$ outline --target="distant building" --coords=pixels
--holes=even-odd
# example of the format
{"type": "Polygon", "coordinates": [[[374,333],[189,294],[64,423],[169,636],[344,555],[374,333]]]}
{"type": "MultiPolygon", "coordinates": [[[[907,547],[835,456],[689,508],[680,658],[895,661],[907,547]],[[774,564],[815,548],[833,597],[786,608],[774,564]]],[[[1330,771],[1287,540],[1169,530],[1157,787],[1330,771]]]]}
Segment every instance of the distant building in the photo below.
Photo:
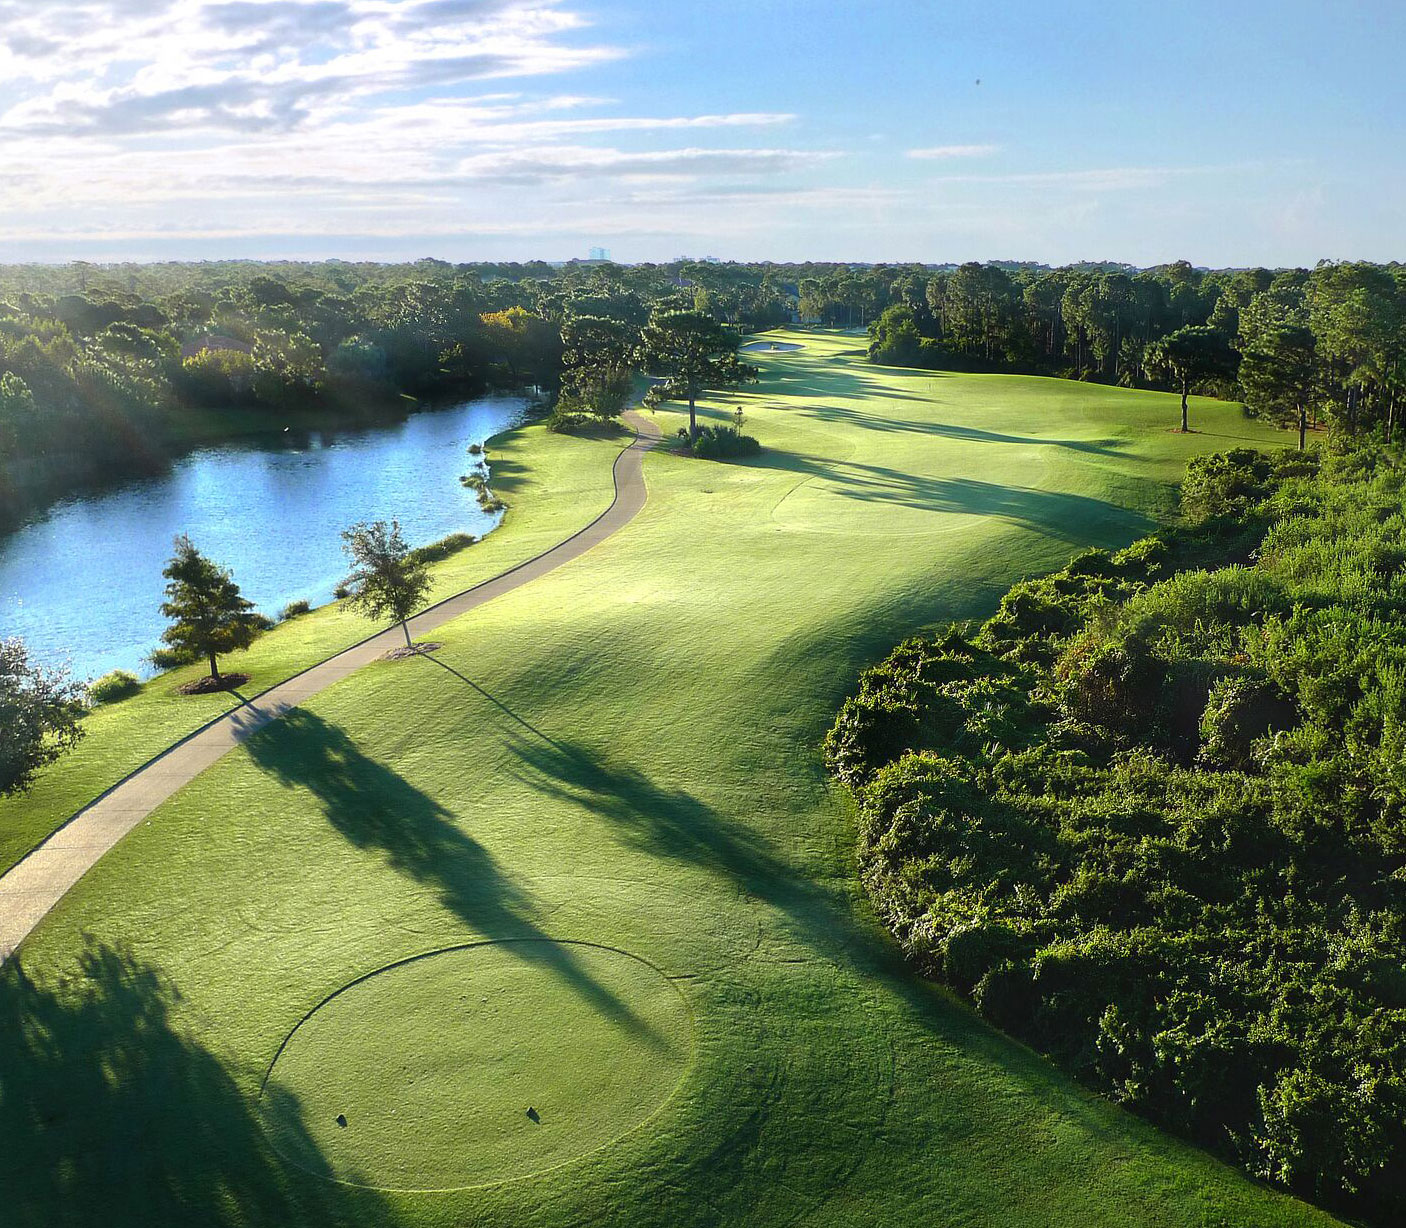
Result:
{"type": "Polygon", "coordinates": [[[589,249],[589,260],[593,262],[608,262],[611,258],[610,250],[604,247],[598,246],[594,246],[589,249]]]}

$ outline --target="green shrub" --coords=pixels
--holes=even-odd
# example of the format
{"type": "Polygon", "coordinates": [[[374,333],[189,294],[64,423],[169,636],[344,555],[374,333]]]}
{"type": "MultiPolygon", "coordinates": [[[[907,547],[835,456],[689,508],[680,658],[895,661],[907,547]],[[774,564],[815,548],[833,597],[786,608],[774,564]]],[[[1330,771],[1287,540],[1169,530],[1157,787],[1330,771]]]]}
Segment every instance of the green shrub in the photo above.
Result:
{"type": "Polygon", "coordinates": [[[163,671],[169,670],[193,663],[197,659],[194,655],[178,649],[163,646],[152,650],[148,656],[150,663],[157,669],[163,671]]]}
{"type": "Polygon", "coordinates": [[[970,996],[980,1011],[1124,1105],[1284,1186],[1382,1228],[1406,1221],[1406,988],[1400,950],[1406,922],[1406,540],[1402,470],[1387,457],[1263,455],[1242,450],[1191,465],[1184,497],[1190,523],[1112,554],[1087,550],[1056,574],[1014,586],[979,632],[906,641],[862,676],[824,741],[827,768],[857,799],[861,878],[875,906],[915,963],[970,996]]]}
{"type": "Polygon", "coordinates": [[[288,603],[279,614],[279,621],[286,621],[307,614],[311,611],[310,601],[299,599],[288,603]]]}
{"type": "Polygon", "coordinates": [[[733,427],[722,425],[706,425],[699,428],[691,440],[687,428],[679,430],[679,434],[686,444],[690,444],[693,454],[698,457],[713,460],[755,455],[761,451],[761,444],[753,437],[745,435],[733,427]]]}
{"type": "Polygon", "coordinates": [[[1207,765],[1245,770],[1252,765],[1252,753],[1256,742],[1276,729],[1291,728],[1295,722],[1295,712],[1291,702],[1266,681],[1244,677],[1226,677],[1217,681],[1210,689],[1199,725],[1201,761],[1207,765]]]}
{"type": "Polygon", "coordinates": [[[546,419],[547,428],[554,433],[569,433],[600,425],[600,419],[588,413],[565,410],[558,406],[546,419]]]}
{"type": "Polygon", "coordinates": [[[88,695],[93,705],[111,704],[134,695],[140,690],[141,684],[138,678],[128,671],[117,669],[102,676],[88,684],[88,695]]]}
{"type": "Polygon", "coordinates": [[[428,564],[441,561],[477,543],[479,539],[470,534],[460,532],[451,534],[410,551],[410,558],[413,562],[428,564]]]}

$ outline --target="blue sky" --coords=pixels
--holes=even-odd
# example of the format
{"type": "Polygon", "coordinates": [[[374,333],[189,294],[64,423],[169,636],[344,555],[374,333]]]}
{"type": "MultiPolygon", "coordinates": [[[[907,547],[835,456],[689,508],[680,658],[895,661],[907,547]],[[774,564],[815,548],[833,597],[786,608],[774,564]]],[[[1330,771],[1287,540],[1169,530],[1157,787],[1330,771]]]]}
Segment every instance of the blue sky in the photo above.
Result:
{"type": "Polygon", "coordinates": [[[274,257],[564,259],[603,244],[621,261],[681,256],[832,260],[1117,259],[1145,265],[1179,257],[1209,265],[1301,264],[1329,258],[1403,258],[1400,203],[1406,186],[1406,5],[1397,0],[1231,0],[1170,3],[722,0],[211,0],[0,0],[0,260],[274,257]]]}

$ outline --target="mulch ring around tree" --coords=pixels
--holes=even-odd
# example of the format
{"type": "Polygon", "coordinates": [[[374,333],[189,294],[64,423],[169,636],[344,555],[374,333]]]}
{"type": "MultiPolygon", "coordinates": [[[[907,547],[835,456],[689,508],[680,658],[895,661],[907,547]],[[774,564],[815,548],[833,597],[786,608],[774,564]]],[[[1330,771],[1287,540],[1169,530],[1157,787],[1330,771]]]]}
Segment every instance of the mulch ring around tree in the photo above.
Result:
{"type": "Polygon", "coordinates": [[[176,687],[176,693],[183,695],[201,695],[234,690],[248,683],[250,675],[232,672],[224,674],[218,679],[208,675],[176,687]]]}
{"type": "Polygon", "coordinates": [[[426,642],[408,646],[397,647],[383,654],[382,660],[398,660],[405,659],[436,651],[442,648],[444,644],[437,642],[426,642]]]}

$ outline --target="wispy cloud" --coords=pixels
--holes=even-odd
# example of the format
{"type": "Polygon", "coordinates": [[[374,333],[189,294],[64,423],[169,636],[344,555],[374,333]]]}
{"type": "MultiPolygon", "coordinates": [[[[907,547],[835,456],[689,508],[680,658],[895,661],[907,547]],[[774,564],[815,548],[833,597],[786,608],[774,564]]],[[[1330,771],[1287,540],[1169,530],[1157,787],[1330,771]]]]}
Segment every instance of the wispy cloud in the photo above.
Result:
{"type": "Polygon", "coordinates": [[[905,152],[908,158],[921,160],[942,160],[987,157],[1000,152],[1000,147],[992,144],[955,144],[948,145],[909,149],[905,152]]]}
{"type": "Polygon", "coordinates": [[[953,184],[995,184],[1024,185],[1046,188],[1062,188],[1090,192],[1105,192],[1160,188],[1177,179],[1193,176],[1234,171],[1235,167],[1188,166],[1184,167],[1123,167],[982,175],[968,174],[943,176],[935,182],[953,184]]]}
{"type": "Polygon", "coordinates": [[[714,192],[783,181],[834,156],[741,134],[786,129],[797,117],[784,111],[629,114],[611,100],[564,92],[530,92],[535,81],[612,63],[629,52],[598,37],[585,17],[562,0],[78,0],[62,5],[0,0],[0,171],[11,190],[0,201],[0,224],[11,238],[46,233],[109,232],[116,213],[120,232],[135,236],[301,232],[306,226],[335,226],[348,211],[376,215],[366,232],[387,233],[437,225],[469,207],[487,220],[496,211],[517,225],[526,214],[520,193],[533,188],[533,217],[570,212],[572,201],[610,184],[620,193],[653,183],[714,192]]]}

